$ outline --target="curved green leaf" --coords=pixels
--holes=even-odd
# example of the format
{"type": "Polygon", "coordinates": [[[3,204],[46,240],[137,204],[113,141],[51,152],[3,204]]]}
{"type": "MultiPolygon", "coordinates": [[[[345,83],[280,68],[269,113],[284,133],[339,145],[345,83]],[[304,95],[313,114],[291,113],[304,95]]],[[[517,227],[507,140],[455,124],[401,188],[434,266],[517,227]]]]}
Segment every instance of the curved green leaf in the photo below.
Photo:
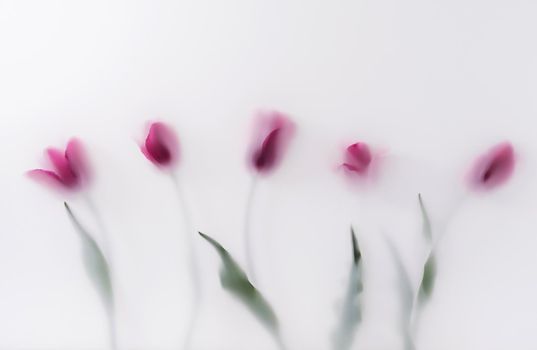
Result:
{"type": "Polygon", "coordinates": [[[420,209],[422,216],[423,222],[423,226],[422,231],[424,235],[428,242],[428,243],[432,243],[432,232],[431,223],[425,206],[421,194],[418,194],[418,197],[420,209]]]}
{"type": "Polygon", "coordinates": [[[434,253],[434,247],[432,244],[432,236],[431,223],[421,195],[420,193],[418,196],[420,208],[422,216],[423,224],[423,230],[424,234],[427,239],[430,246],[430,251],[423,269],[422,277],[420,282],[419,293],[419,300],[420,304],[427,300],[431,297],[434,286],[436,275],[436,261],[434,253]]]}
{"type": "Polygon", "coordinates": [[[83,259],[85,267],[89,277],[92,281],[106,307],[109,308],[113,305],[113,294],[112,285],[109,268],[107,261],[99,246],[75,216],[68,204],[64,202],[67,213],[75,228],[79,235],[83,251],[83,259]]]}
{"type": "Polygon", "coordinates": [[[258,319],[272,334],[277,335],[279,331],[278,321],[275,313],[270,305],[263,296],[252,284],[248,279],[244,271],[221,244],[209,236],[199,232],[202,237],[213,246],[219,255],[223,263],[220,272],[220,279],[222,287],[228,291],[242,302],[258,319]]]}
{"type": "Polygon", "coordinates": [[[333,346],[335,350],[349,350],[354,339],[355,331],[362,318],[362,312],[360,302],[360,296],[363,289],[362,276],[362,265],[361,254],[353,228],[351,226],[351,235],[353,258],[353,262],[351,266],[348,285],[338,325],[334,333],[333,340],[333,346]]]}
{"type": "Polygon", "coordinates": [[[431,297],[433,290],[435,281],[436,271],[436,260],[434,256],[431,252],[424,266],[422,278],[419,295],[421,302],[425,301],[431,297]]]}

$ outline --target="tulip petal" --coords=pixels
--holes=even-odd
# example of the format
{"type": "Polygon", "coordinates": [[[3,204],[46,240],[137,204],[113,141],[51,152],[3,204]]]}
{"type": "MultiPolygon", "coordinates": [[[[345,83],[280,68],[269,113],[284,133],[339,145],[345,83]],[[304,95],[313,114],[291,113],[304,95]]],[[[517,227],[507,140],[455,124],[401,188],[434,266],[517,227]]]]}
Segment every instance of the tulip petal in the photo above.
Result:
{"type": "Polygon", "coordinates": [[[46,152],[53,166],[56,173],[63,184],[68,187],[72,187],[76,186],[77,182],[77,176],[73,172],[69,163],[64,153],[57,149],[53,148],[47,148],[46,152]]]}
{"type": "Polygon", "coordinates": [[[52,166],[52,170],[36,169],[32,170],[27,173],[29,177],[35,180],[55,189],[72,191],[80,189],[83,184],[83,180],[89,179],[89,168],[83,150],[82,143],[78,140],[74,138],[68,142],[65,152],[52,147],[45,150],[45,154],[52,166]]]}
{"type": "Polygon", "coordinates": [[[88,164],[87,158],[82,143],[77,138],[72,138],[68,143],[66,148],[65,155],[71,170],[77,178],[88,180],[90,177],[90,170],[88,164]]]}
{"type": "Polygon", "coordinates": [[[470,181],[472,186],[477,189],[491,189],[503,184],[508,180],[514,171],[515,161],[514,149],[508,141],[495,146],[484,155],[478,158],[472,170],[470,181]]]}
{"type": "Polygon", "coordinates": [[[345,163],[343,163],[343,167],[352,172],[359,173],[365,173],[368,169],[372,160],[372,156],[369,147],[366,143],[361,142],[357,142],[347,147],[345,154],[345,163]]]}
{"type": "Polygon", "coordinates": [[[258,169],[265,169],[273,167],[277,159],[278,149],[278,135],[282,132],[279,128],[271,131],[264,141],[261,147],[258,151],[254,156],[254,166],[258,169]]]}
{"type": "Polygon", "coordinates": [[[252,168],[259,173],[266,173],[274,169],[281,160],[292,135],[294,131],[294,124],[287,116],[280,112],[274,111],[264,111],[259,114],[259,119],[256,126],[256,136],[254,139],[253,145],[249,161],[252,168]]]}
{"type": "Polygon", "coordinates": [[[161,122],[156,122],[151,124],[144,144],[140,147],[142,152],[146,157],[149,160],[158,166],[171,166],[177,161],[179,149],[179,144],[176,135],[170,127],[161,122]]]}
{"type": "Polygon", "coordinates": [[[47,186],[51,187],[55,189],[63,187],[63,183],[59,176],[55,173],[51,171],[42,169],[34,169],[27,172],[27,175],[32,179],[47,186]]]}

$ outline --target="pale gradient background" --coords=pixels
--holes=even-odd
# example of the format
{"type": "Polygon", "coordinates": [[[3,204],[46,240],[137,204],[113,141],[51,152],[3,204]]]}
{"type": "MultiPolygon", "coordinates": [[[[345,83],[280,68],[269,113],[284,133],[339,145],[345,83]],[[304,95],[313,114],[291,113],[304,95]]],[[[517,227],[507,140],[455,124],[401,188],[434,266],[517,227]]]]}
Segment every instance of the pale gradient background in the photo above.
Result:
{"type": "MultiPolygon", "coordinates": [[[[360,236],[365,264],[365,314],[354,349],[401,349],[396,323],[398,307],[394,270],[380,234],[384,233],[395,239],[416,279],[423,255],[416,193],[422,191],[436,229],[447,222],[446,236],[439,249],[439,274],[435,297],[426,309],[417,336],[418,350],[528,350],[537,348],[537,144],[536,133],[537,97],[537,1],[525,0],[188,1],[0,1],[0,349],[106,349],[105,315],[81,265],[79,243],[63,208],[61,198],[24,178],[24,171],[40,165],[42,149],[49,145],[62,146],[72,134],[86,141],[97,177],[91,194],[103,214],[117,258],[119,305],[119,336],[122,349],[179,349],[184,335],[190,300],[181,217],[171,183],[148,163],[136,148],[146,119],[159,118],[172,124],[180,134],[183,151],[180,174],[195,227],[219,239],[243,263],[241,236],[249,177],[245,162],[252,112],[261,107],[274,107],[290,113],[298,124],[297,135],[279,171],[259,184],[253,217],[260,285],[279,313],[290,350],[328,349],[338,298],[342,295],[350,261],[348,226],[354,224],[360,236]],[[464,175],[473,158],[493,143],[511,139],[519,156],[515,175],[508,185],[489,195],[465,194],[464,175]],[[337,170],[343,145],[361,138],[385,153],[376,182],[352,187],[337,170]]],[[[193,340],[195,350],[275,349],[271,339],[251,315],[220,288],[217,276],[219,261],[211,247],[197,239],[205,295],[200,321],[193,340]]],[[[91,226],[91,218],[82,200],[71,198],[72,207],[91,226]]]]}

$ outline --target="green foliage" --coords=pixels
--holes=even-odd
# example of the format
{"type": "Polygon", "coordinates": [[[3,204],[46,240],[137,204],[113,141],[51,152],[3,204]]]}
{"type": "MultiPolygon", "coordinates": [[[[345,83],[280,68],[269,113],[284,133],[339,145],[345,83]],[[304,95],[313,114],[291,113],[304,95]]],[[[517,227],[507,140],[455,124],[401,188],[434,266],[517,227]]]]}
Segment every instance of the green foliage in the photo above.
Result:
{"type": "Polygon", "coordinates": [[[222,261],[222,266],[220,272],[220,279],[222,287],[229,292],[244,304],[272,334],[278,335],[279,327],[277,318],[272,308],[263,296],[252,284],[248,279],[244,271],[221,244],[209,236],[199,232],[202,237],[213,246],[219,255],[222,261]]]}
{"type": "Polygon", "coordinates": [[[76,229],[76,230],[79,235],[83,252],[83,260],[86,271],[89,277],[93,283],[106,307],[108,308],[112,307],[113,301],[113,294],[112,285],[108,263],[104,255],[98,245],[88,232],[80,223],[73,213],[68,204],[64,202],[64,205],[68,215],[76,229]]]}
{"type": "Polygon", "coordinates": [[[348,350],[352,345],[356,329],[361,321],[362,317],[362,312],[360,302],[360,295],[363,289],[362,276],[362,265],[361,254],[353,228],[351,226],[351,238],[352,244],[353,262],[351,266],[348,284],[343,305],[339,319],[338,325],[334,333],[333,340],[333,344],[334,350],[348,350]]]}

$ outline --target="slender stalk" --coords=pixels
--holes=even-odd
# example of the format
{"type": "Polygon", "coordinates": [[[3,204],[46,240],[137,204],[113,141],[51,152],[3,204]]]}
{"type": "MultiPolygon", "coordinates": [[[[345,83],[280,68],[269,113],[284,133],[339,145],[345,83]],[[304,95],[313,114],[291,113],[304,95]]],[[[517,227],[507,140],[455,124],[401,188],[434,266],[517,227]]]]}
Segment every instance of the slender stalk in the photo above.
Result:
{"type": "Polygon", "coordinates": [[[412,335],[411,334],[410,327],[406,327],[403,332],[404,336],[404,349],[407,350],[414,350],[415,348],[412,335]]]}
{"type": "Polygon", "coordinates": [[[178,179],[175,174],[171,174],[171,178],[174,185],[181,209],[182,213],[185,231],[185,236],[188,249],[188,256],[191,281],[192,281],[194,296],[194,301],[192,311],[189,318],[186,336],[183,346],[183,350],[189,350],[191,347],[192,338],[196,322],[198,317],[201,301],[201,284],[199,278],[199,271],[193,237],[195,233],[192,227],[188,207],[185,199],[178,179]]]}
{"type": "Polygon", "coordinates": [[[452,206],[445,217],[443,221],[442,221],[437,225],[438,229],[437,228],[438,233],[432,242],[431,247],[431,252],[436,250],[440,243],[445,237],[448,230],[453,220],[457,215],[461,208],[465,203],[468,197],[467,193],[463,193],[456,201],[452,206]]]}
{"type": "Polygon", "coordinates": [[[86,204],[94,218],[97,224],[98,228],[101,232],[100,239],[104,253],[109,263],[112,264],[112,255],[109,241],[108,236],[109,235],[103,220],[102,216],[94,202],[90,196],[87,193],[84,197],[86,204]]]}
{"type": "Polygon", "coordinates": [[[280,334],[279,333],[275,335],[275,340],[279,349],[280,350],[286,350],[288,349],[283,340],[280,334]]]}
{"type": "Polygon", "coordinates": [[[91,197],[87,193],[84,197],[86,203],[96,222],[101,233],[100,239],[102,247],[103,253],[110,267],[111,281],[111,292],[112,294],[110,303],[106,307],[106,311],[109,329],[109,343],[112,350],[118,350],[117,333],[115,294],[113,272],[113,260],[110,245],[108,238],[108,230],[107,230],[101,215],[91,197]]]}
{"type": "Polygon", "coordinates": [[[110,348],[113,350],[117,350],[118,348],[117,335],[117,331],[115,311],[115,304],[113,300],[112,305],[110,305],[107,309],[107,316],[109,327],[109,336],[110,348]]]}
{"type": "Polygon", "coordinates": [[[246,264],[247,269],[249,278],[251,282],[255,285],[256,279],[256,269],[253,249],[251,227],[251,219],[253,207],[253,202],[257,181],[257,179],[254,175],[251,180],[246,200],[245,214],[244,221],[244,237],[246,264]]]}

